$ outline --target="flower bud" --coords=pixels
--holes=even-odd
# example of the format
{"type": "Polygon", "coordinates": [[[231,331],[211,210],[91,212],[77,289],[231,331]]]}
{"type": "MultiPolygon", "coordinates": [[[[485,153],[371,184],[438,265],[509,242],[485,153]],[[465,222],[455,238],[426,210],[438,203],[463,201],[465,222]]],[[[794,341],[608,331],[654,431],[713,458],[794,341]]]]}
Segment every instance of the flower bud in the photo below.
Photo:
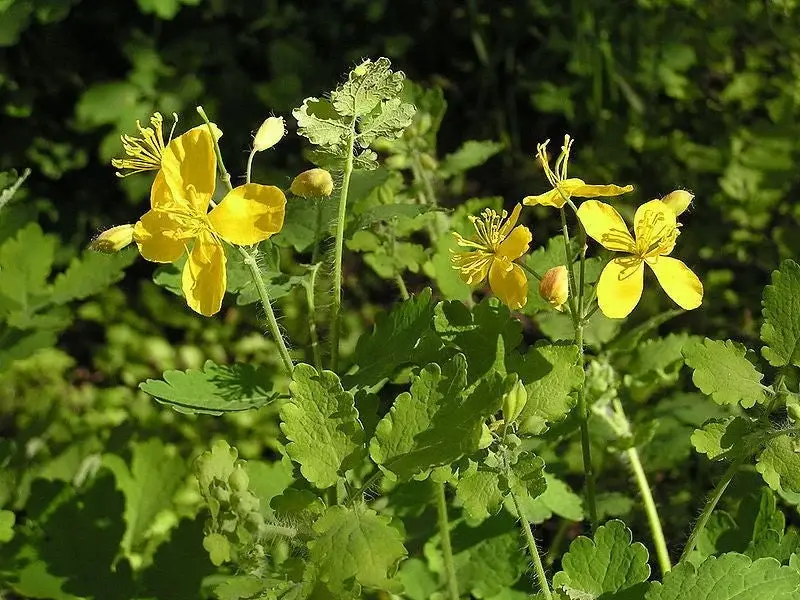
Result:
{"type": "Polygon", "coordinates": [[[565,266],[562,265],[549,269],[544,275],[539,284],[539,291],[542,298],[549,302],[552,306],[558,310],[567,301],[569,294],[568,272],[565,266]]]}
{"type": "Polygon", "coordinates": [[[285,131],[285,125],[283,117],[269,117],[262,123],[255,136],[253,144],[253,150],[259,152],[272,147],[280,141],[284,135],[285,131]]]}
{"type": "Polygon", "coordinates": [[[503,400],[502,409],[503,416],[505,423],[510,425],[519,417],[528,401],[528,394],[522,382],[519,379],[505,396],[503,400]]]}
{"type": "Polygon", "coordinates": [[[671,208],[677,216],[683,213],[690,205],[694,197],[694,195],[685,190],[675,190],[662,198],[662,202],[671,208]]]}
{"type": "Polygon", "coordinates": [[[305,198],[317,198],[330,196],[333,190],[334,184],[331,174],[326,170],[319,168],[315,168],[304,171],[295,177],[290,187],[291,192],[297,196],[305,198]]]}
{"type": "Polygon", "coordinates": [[[117,252],[132,243],[134,226],[129,224],[113,227],[103,232],[94,239],[90,244],[90,248],[96,251],[107,253],[117,252]]]}

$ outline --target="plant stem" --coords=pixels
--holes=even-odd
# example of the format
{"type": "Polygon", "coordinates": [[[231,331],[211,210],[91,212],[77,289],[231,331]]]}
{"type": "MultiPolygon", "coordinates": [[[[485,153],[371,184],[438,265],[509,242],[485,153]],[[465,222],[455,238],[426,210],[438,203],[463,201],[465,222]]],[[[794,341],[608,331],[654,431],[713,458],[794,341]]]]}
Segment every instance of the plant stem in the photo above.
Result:
{"type": "Polygon", "coordinates": [[[334,292],[332,310],[331,333],[331,350],[330,367],[332,371],[336,371],[339,357],[340,313],[342,302],[342,261],[347,199],[354,160],[353,154],[355,135],[355,118],[353,118],[347,145],[342,184],[340,194],[337,221],[337,227],[335,243],[334,266],[334,292]]]}
{"type": "MultiPolygon", "coordinates": [[[[562,207],[560,211],[565,250],[565,260],[570,288],[569,307],[574,329],[574,340],[579,352],[579,364],[583,371],[585,363],[583,336],[585,322],[578,310],[583,306],[583,284],[579,289],[576,284],[573,266],[570,262],[570,240],[565,211],[562,207]]],[[[580,424],[582,453],[586,487],[587,502],[592,530],[596,527],[597,521],[596,499],[594,470],[591,458],[591,449],[588,423],[589,413],[585,395],[585,384],[582,383],[578,390],[577,403],[580,424]]]]}
{"type": "Polygon", "coordinates": [[[569,529],[573,524],[573,522],[566,519],[562,519],[549,547],[545,557],[545,563],[550,567],[553,565],[558,555],[564,539],[569,529]]]}
{"type": "Polygon", "coordinates": [[[315,315],[316,315],[315,302],[316,276],[320,267],[319,262],[311,267],[311,274],[309,280],[305,285],[308,310],[308,318],[307,316],[309,331],[313,360],[318,371],[322,370],[322,364],[321,353],[317,331],[315,315]]]}
{"type": "Polygon", "coordinates": [[[314,243],[312,249],[311,264],[317,264],[319,261],[319,255],[320,243],[319,239],[322,228],[322,221],[323,213],[320,199],[314,199],[314,203],[316,216],[314,243]]]}
{"type": "Polygon", "coordinates": [[[276,525],[270,523],[266,523],[262,528],[263,533],[273,536],[280,536],[292,538],[297,535],[297,531],[295,528],[276,525]]]}
{"type": "Polygon", "coordinates": [[[532,533],[530,522],[524,517],[515,494],[511,491],[508,492],[511,497],[525,537],[529,553],[532,559],[540,589],[543,593],[546,600],[552,600],[552,596],[538,549],[532,533]]]}
{"type": "MultiPolygon", "coordinates": [[[[269,328],[272,335],[277,344],[284,366],[289,374],[293,372],[293,364],[284,339],[280,331],[269,297],[262,273],[258,266],[255,253],[250,252],[241,246],[235,246],[247,265],[266,315],[269,328]]],[[[209,129],[213,142],[220,176],[228,191],[232,191],[231,177],[225,167],[220,148],[209,119],[201,106],[196,109],[209,129]]]]}
{"type": "Polygon", "coordinates": [[[663,575],[670,571],[672,567],[663,531],[656,506],[643,468],[640,459],[637,449],[634,445],[625,452],[639,488],[644,504],[653,539],[660,568],[663,575]]]}
{"type": "Polygon", "coordinates": [[[541,275],[540,275],[534,270],[524,263],[524,261],[514,263],[521,267],[539,281],[543,280],[541,275]]]}
{"type": "Polygon", "coordinates": [[[691,533],[678,562],[682,562],[687,559],[697,543],[697,539],[704,529],[713,511],[739,467],[744,460],[744,456],[741,456],[730,464],[720,480],[715,487],[691,533]]]}
{"type": "Polygon", "coordinates": [[[438,515],[438,526],[441,540],[441,544],[450,599],[451,600],[459,600],[459,592],[450,536],[445,491],[445,483],[435,484],[436,489],[436,499],[438,515]]]}
{"type": "Polygon", "coordinates": [[[402,300],[407,300],[411,297],[401,274],[395,274],[395,281],[397,284],[402,300]]]}
{"type": "Polygon", "coordinates": [[[247,161],[246,172],[246,182],[247,184],[251,183],[251,179],[252,165],[255,155],[257,151],[253,148],[250,153],[247,161]]]}

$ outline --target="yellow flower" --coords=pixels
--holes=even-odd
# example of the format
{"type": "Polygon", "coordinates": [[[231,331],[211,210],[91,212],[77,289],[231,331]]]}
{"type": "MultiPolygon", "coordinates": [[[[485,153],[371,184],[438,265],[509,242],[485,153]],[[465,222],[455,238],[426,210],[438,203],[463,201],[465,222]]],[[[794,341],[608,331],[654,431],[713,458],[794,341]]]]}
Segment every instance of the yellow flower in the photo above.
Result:
{"type": "Polygon", "coordinates": [[[497,297],[511,309],[521,308],[527,301],[527,278],[521,267],[513,262],[526,252],[532,239],[529,229],[522,225],[515,227],[521,210],[521,205],[517,205],[507,220],[508,213],[504,211],[500,214],[490,209],[485,209],[479,218],[471,215],[470,219],[478,233],[470,239],[466,239],[457,233],[453,233],[459,246],[473,249],[466,252],[453,252],[452,263],[466,283],[474,285],[488,278],[492,290],[497,297]]]}
{"type": "Polygon", "coordinates": [[[258,244],[280,230],[283,223],[286,198],[278,187],[255,184],[242,185],[229,192],[220,203],[209,212],[216,181],[216,159],[212,137],[206,125],[193,129],[171,141],[163,151],[160,162],[161,166],[151,189],[151,208],[134,226],[133,237],[143,258],[154,262],[173,263],[185,253],[189,253],[182,275],[182,288],[189,306],[198,313],[209,316],[219,311],[226,286],[226,258],[222,241],[238,245],[258,244]]]}
{"type": "Polygon", "coordinates": [[[540,195],[532,196],[526,196],[523,200],[524,205],[542,205],[562,208],[568,199],[575,197],[588,198],[617,196],[632,191],[634,186],[629,185],[622,187],[614,184],[602,185],[591,185],[578,178],[567,178],[569,156],[573,140],[567,134],[562,147],[562,151],[555,163],[555,169],[550,168],[546,150],[549,140],[537,146],[537,157],[541,164],[547,178],[553,189],[540,195]]]}
{"type": "MultiPolygon", "coordinates": [[[[177,115],[174,115],[175,123],[166,142],[162,131],[163,119],[161,114],[157,112],[150,117],[151,127],[142,127],[141,122],[136,122],[140,137],[121,135],[123,150],[129,158],[117,159],[112,159],[111,163],[114,168],[119,169],[116,173],[118,177],[126,177],[133,174],[150,170],[160,170],[162,161],[162,157],[167,146],[170,142],[177,120],[177,115]]],[[[211,124],[218,140],[222,133],[215,124],[211,124]]],[[[186,133],[202,129],[207,129],[207,125],[201,125],[186,133]]]]}
{"type": "Polygon", "coordinates": [[[589,200],[583,203],[578,210],[578,216],[588,235],[609,250],[629,255],[611,260],[601,273],[597,288],[598,304],[603,313],[609,318],[624,318],[634,309],[640,299],[643,288],[643,263],[652,269],[665,292],[681,307],[687,310],[695,309],[702,303],[703,287],[698,277],[682,262],[668,256],[673,249],[679,232],[675,212],[660,200],[653,200],[644,204],[637,209],[634,218],[635,239],[631,236],[622,218],[614,208],[600,201],[589,200]]]}

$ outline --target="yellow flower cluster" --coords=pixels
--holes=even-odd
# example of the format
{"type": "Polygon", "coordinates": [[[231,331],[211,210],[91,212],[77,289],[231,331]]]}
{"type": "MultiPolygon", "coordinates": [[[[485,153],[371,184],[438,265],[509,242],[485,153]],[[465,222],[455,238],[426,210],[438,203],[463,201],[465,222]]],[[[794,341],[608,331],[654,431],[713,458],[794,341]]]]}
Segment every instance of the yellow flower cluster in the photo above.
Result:
{"type": "MultiPolygon", "coordinates": [[[[687,209],[694,196],[684,190],[676,190],[660,200],[653,200],[642,205],[636,210],[632,237],[620,214],[609,204],[596,200],[586,200],[576,210],[577,216],[587,235],[607,249],[625,255],[613,259],[604,267],[597,284],[597,299],[600,310],[609,318],[623,318],[630,314],[642,297],[644,264],[651,268],[663,289],[681,307],[689,311],[701,305],[704,289],[698,277],[681,261],[668,256],[672,251],[679,233],[678,216],[687,209]]],[[[454,232],[457,245],[470,250],[453,252],[452,263],[467,284],[476,285],[488,278],[490,286],[495,295],[511,309],[518,309],[525,305],[528,292],[527,276],[515,261],[527,252],[532,236],[528,228],[521,225],[515,227],[522,207],[518,204],[507,221],[505,210],[500,215],[488,208],[479,217],[470,217],[477,233],[469,240],[454,232]]],[[[538,158],[552,189],[546,193],[523,198],[524,205],[541,205],[562,208],[568,204],[573,208],[572,198],[591,198],[616,196],[632,191],[633,186],[603,185],[590,185],[579,179],[567,177],[567,167],[572,141],[567,135],[554,169],[550,168],[546,153],[547,142],[538,146],[538,158]]],[[[541,296],[558,310],[568,301],[569,290],[567,265],[549,270],[540,280],[539,289],[541,296]]]]}
{"type": "Polygon", "coordinates": [[[199,126],[165,143],[162,130],[162,117],[157,112],[151,119],[152,128],[138,125],[140,137],[122,136],[123,148],[128,158],[113,160],[113,167],[129,171],[119,176],[150,170],[157,171],[150,193],[150,209],[133,225],[121,225],[105,231],[93,241],[93,248],[102,251],[117,251],[135,241],[140,253],[147,260],[160,263],[171,263],[188,254],[182,273],[182,289],[189,307],[201,314],[209,316],[219,312],[226,287],[226,257],[223,242],[241,246],[253,245],[269,238],[282,229],[286,200],[284,194],[278,187],[251,183],[239,186],[228,192],[219,204],[212,207],[217,175],[217,160],[212,132],[217,139],[223,134],[214,126],[199,126]]]}

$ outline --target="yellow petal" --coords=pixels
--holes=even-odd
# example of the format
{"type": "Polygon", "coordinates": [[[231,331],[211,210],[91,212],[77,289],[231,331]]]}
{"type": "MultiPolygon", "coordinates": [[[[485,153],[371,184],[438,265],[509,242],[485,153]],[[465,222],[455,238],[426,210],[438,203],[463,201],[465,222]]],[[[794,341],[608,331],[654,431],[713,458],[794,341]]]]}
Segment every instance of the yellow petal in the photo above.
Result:
{"type": "Polygon", "coordinates": [[[640,300],[643,289],[643,271],[642,260],[635,257],[629,256],[614,259],[608,263],[602,272],[597,287],[597,295],[599,307],[605,316],[611,318],[624,318],[630,314],[640,300]]]}
{"type": "Polygon", "coordinates": [[[175,200],[171,191],[167,185],[166,180],[162,171],[158,171],[151,187],[150,204],[152,209],[159,209],[166,208],[175,204],[175,200]]]}
{"type": "Polygon", "coordinates": [[[276,187],[251,183],[237,187],[227,194],[220,204],[210,212],[209,219],[212,227],[217,234],[229,243],[239,245],[250,245],[259,243],[281,230],[284,218],[286,199],[282,191],[276,187]]]}
{"type": "Polygon", "coordinates": [[[583,198],[606,197],[612,197],[633,191],[633,185],[619,186],[614,184],[600,185],[593,185],[582,183],[570,189],[571,196],[583,198]]]}
{"type": "Polygon", "coordinates": [[[661,256],[647,262],[654,272],[660,284],[669,297],[685,310],[693,310],[701,305],[703,294],[703,285],[699,279],[682,261],[666,256],[661,256]]]}
{"type": "Polygon", "coordinates": [[[599,201],[589,200],[581,204],[578,210],[577,215],[585,229],[587,234],[609,250],[635,253],[635,244],[621,216],[612,206],[599,201]]]}
{"type": "Polygon", "coordinates": [[[499,233],[503,238],[507,237],[509,233],[513,230],[518,220],[522,207],[520,204],[516,204],[511,214],[505,221],[500,228],[499,233]]]}
{"type": "Polygon", "coordinates": [[[205,316],[212,316],[220,310],[226,287],[226,259],[223,247],[213,236],[206,233],[198,237],[184,267],[182,275],[182,289],[188,305],[195,311],[205,316]]]}
{"type": "Polygon", "coordinates": [[[216,158],[211,134],[206,126],[198,126],[171,141],[163,153],[161,171],[176,200],[189,203],[195,211],[205,214],[214,192],[216,180],[216,158]]]}
{"type": "Polygon", "coordinates": [[[521,225],[516,227],[496,249],[496,257],[501,260],[512,261],[518,258],[527,252],[530,243],[532,239],[532,235],[530,231],[527,227],[521,225]]]}
{"type": "Polygon", "coordinates": [[[526,276],[521,267],[513,263],[495,258],[489,270],[489,283],[494,294],[505,304],[511,309],[516,310],[524,306],[527,300],[528,285],[526,276]]]}
{"type": "Polygon", "coordinates": [[[523,204],[531,206],[538,205],[550,206],[558,208],[562,208],[566,201],[557,190],[554,189],[539,195],[533,196],[527,196],[522,200],[523,204]]]}
{"type": "Polygon", "coordinates": [[[151,209],[134,225],[133,238],[137,245],[142,256],[146,259],[153,262],[166,263],[174,262],[184,253],[187,236],[181,229],[181,224],[173,219],[173,215],[165,210],[151,209]]]}

